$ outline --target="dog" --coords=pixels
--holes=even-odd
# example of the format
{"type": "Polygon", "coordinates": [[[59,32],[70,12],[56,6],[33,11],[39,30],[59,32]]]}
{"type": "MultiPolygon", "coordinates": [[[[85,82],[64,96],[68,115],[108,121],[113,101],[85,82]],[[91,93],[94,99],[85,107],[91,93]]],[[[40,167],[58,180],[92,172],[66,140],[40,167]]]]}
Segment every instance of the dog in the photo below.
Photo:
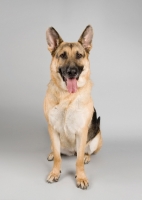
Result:
{"type": "Polygon", "coordinates": [[[54,160],[53,167],[47,178],[47,182],[51,183],[53,182],[57,182],[60,176],[61,170],[61,154],[67,155],[69,156],[77,154],[76,169],[76,186],[82,189],[87,189],[89,183],[84,170],[84,164],[89,163],[90,159],[90,155],[95,153],[101,148],[102,144],[102,139],[100,127],[100,118],[101,117],[97,118],[97,114],[95,109],[93,105],[93,101],[91,97],[91,93],[92,83],[90,79],[90,74],[89,53],[92,47],[93,29],[89,24],[83,32],[80,37],[78,41],[73,43],[68,42],[64,42],[58,32],[52,27],[48,28],[46,32],[46,37],[48,48],[52,56],[52,59],[50,67],[51,79],[48,85],[48,87],[44,101],[44,112],[48,125],[48,131],[50,136],[51,142],[51,148],[52,152],[49,154],[48,159],[49,161],[54,160]]]}

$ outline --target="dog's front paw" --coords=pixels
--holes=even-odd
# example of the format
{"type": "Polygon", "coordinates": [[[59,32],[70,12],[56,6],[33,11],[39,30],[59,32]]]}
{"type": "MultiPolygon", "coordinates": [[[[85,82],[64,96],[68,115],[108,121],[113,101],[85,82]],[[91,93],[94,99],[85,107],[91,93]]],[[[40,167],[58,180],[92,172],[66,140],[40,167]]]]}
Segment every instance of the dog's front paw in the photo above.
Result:
{"type": "Polygon", "coordinates": [[[47,177],[47,182],[50,183],[57,182],[59,180],[61,171],[57,172],[57,171],[52,170],[47,177]]]}
{"type": "Polygon", "coordinates": [[[77,187],[83,189],[87,189],[89,185],[89,184],[88,180],[85,176],[81,177],[76,176],[76,181],[77,187]]]}

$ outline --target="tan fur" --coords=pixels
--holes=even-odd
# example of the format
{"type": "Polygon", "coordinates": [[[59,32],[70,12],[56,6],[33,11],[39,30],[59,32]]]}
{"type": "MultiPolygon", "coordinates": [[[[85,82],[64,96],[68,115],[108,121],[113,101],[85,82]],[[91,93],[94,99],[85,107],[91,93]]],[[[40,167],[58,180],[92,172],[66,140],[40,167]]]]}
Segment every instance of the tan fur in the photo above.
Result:
{"type": "Polygon", "coordinates": [[[101,148],[102,146],[102,137],[101,132],[98,133],[99,137],[99,140],[97,148],[94,152],[95,155],[101,148]]]}
{"type": "MultiPolygon", "coordinates": [[[[77,186],[83,189],[87,188],[89,184],[84,170],[84,163],[88,163],[90,160],[90,155],[86,153],[84,157],[88,132],[92,118],[93,112],[94,112],[93,103],[91,96],[92,83],[90,79],[90,68],[88,56],[92,45],[92,30],[91,26],[88,26],[83,33],[80,38],[78,42],[74,43],[68,43],[64,42],[57,32],[52,27],[47,30],[47,38],[48,48],[52,55],[52,59],[50,67],[51,77],[46,94],[44,101],[44,113],[48,123],[48,131],[50,136],[52,147],[53,152],[49,155],[48,160],[54,160],[54,164],[52,170],[48,176],[47,179],[48,182],[53,182],[58,180],[60,175],[61,163],[61,158],[60,153],[64,153],[68,155],[74,155],[77,151],[76,174],[76,180],[77,186]],[[78,79],[77,84],[77,91],[74,93],[70,93],[68,92],[66,84],[59,73],[59,67],[62,66],[73,66],[71,65],[83,66],[84,68],[78,79]],[[77,60],[76,56],[76,52],[82,53],[82,58],[77,60]],[[67,59],[61,59],[60,55],[64,53],[66,51],[67,59]]],[[[95,152],[99,150],[101,146],[101,133],[99,133],[99,141],[96,149],[94,149],[95,152]]]]}

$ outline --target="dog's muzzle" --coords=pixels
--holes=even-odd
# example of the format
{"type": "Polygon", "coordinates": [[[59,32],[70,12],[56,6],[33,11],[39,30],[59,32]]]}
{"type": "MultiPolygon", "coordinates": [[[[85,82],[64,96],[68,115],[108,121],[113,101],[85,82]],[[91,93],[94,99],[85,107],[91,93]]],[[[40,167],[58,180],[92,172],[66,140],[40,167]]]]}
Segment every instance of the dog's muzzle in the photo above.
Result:
{"type": "Polygon", "coordinates": [[[80,75],[83,70],[83,66],[63,66],[65,67],[60,67],[59,70],[59,72],[63,80],[66,83],[68,92],[73,93],[75,93],[77,90],[77,80],[78,80],[80,75]]]}
{"type": "Polygon", "coordinates": [[[71,78],[76,78],[78,75],[78,68],[76,67],[69,67],[66,72],[68,76],[68,78],[73,79],[71,78]]]}

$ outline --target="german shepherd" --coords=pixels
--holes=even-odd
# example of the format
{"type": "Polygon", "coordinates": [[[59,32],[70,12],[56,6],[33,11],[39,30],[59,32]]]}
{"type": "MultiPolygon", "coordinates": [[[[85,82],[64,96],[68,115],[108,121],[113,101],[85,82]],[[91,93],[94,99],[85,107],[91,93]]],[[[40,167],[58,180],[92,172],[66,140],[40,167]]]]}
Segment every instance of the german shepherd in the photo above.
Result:
{"type": "Polygon", "coordinates": [[[93,29],[89,24],[85,29],[77,42],[73,43],[64,42],[56,30],[52,27],[48,28],[46,32],[46,37],[49,50],[52,56],[51,66],[50,64],[51,79],[49,83],[44,102],[44,113],[47,120],[48,126],[48,131],[50,136],[51,142],[51,148],[52,152],[48,155],[48,160],[54,160],[53,167],[47,178],[47,182],[51,183],[53,182],[57,182],[60,176],[61,171],[61,153],[69,156],[73,155],[77,155],[76,168],[76,181],[77,187],[83,189],[87,189],[89,183],[84,170],[84,164],[89,163],[90,159],[90,155],[95,153],[101,148],[102,144],[102,140],[100,128],[100,116],[98,119],[97,116],[96,111],[93,106],[93,102],[91,97],[91,93],[92,83],[90,79],[90,74],[89,53],[92,47],[93,29]]]}

